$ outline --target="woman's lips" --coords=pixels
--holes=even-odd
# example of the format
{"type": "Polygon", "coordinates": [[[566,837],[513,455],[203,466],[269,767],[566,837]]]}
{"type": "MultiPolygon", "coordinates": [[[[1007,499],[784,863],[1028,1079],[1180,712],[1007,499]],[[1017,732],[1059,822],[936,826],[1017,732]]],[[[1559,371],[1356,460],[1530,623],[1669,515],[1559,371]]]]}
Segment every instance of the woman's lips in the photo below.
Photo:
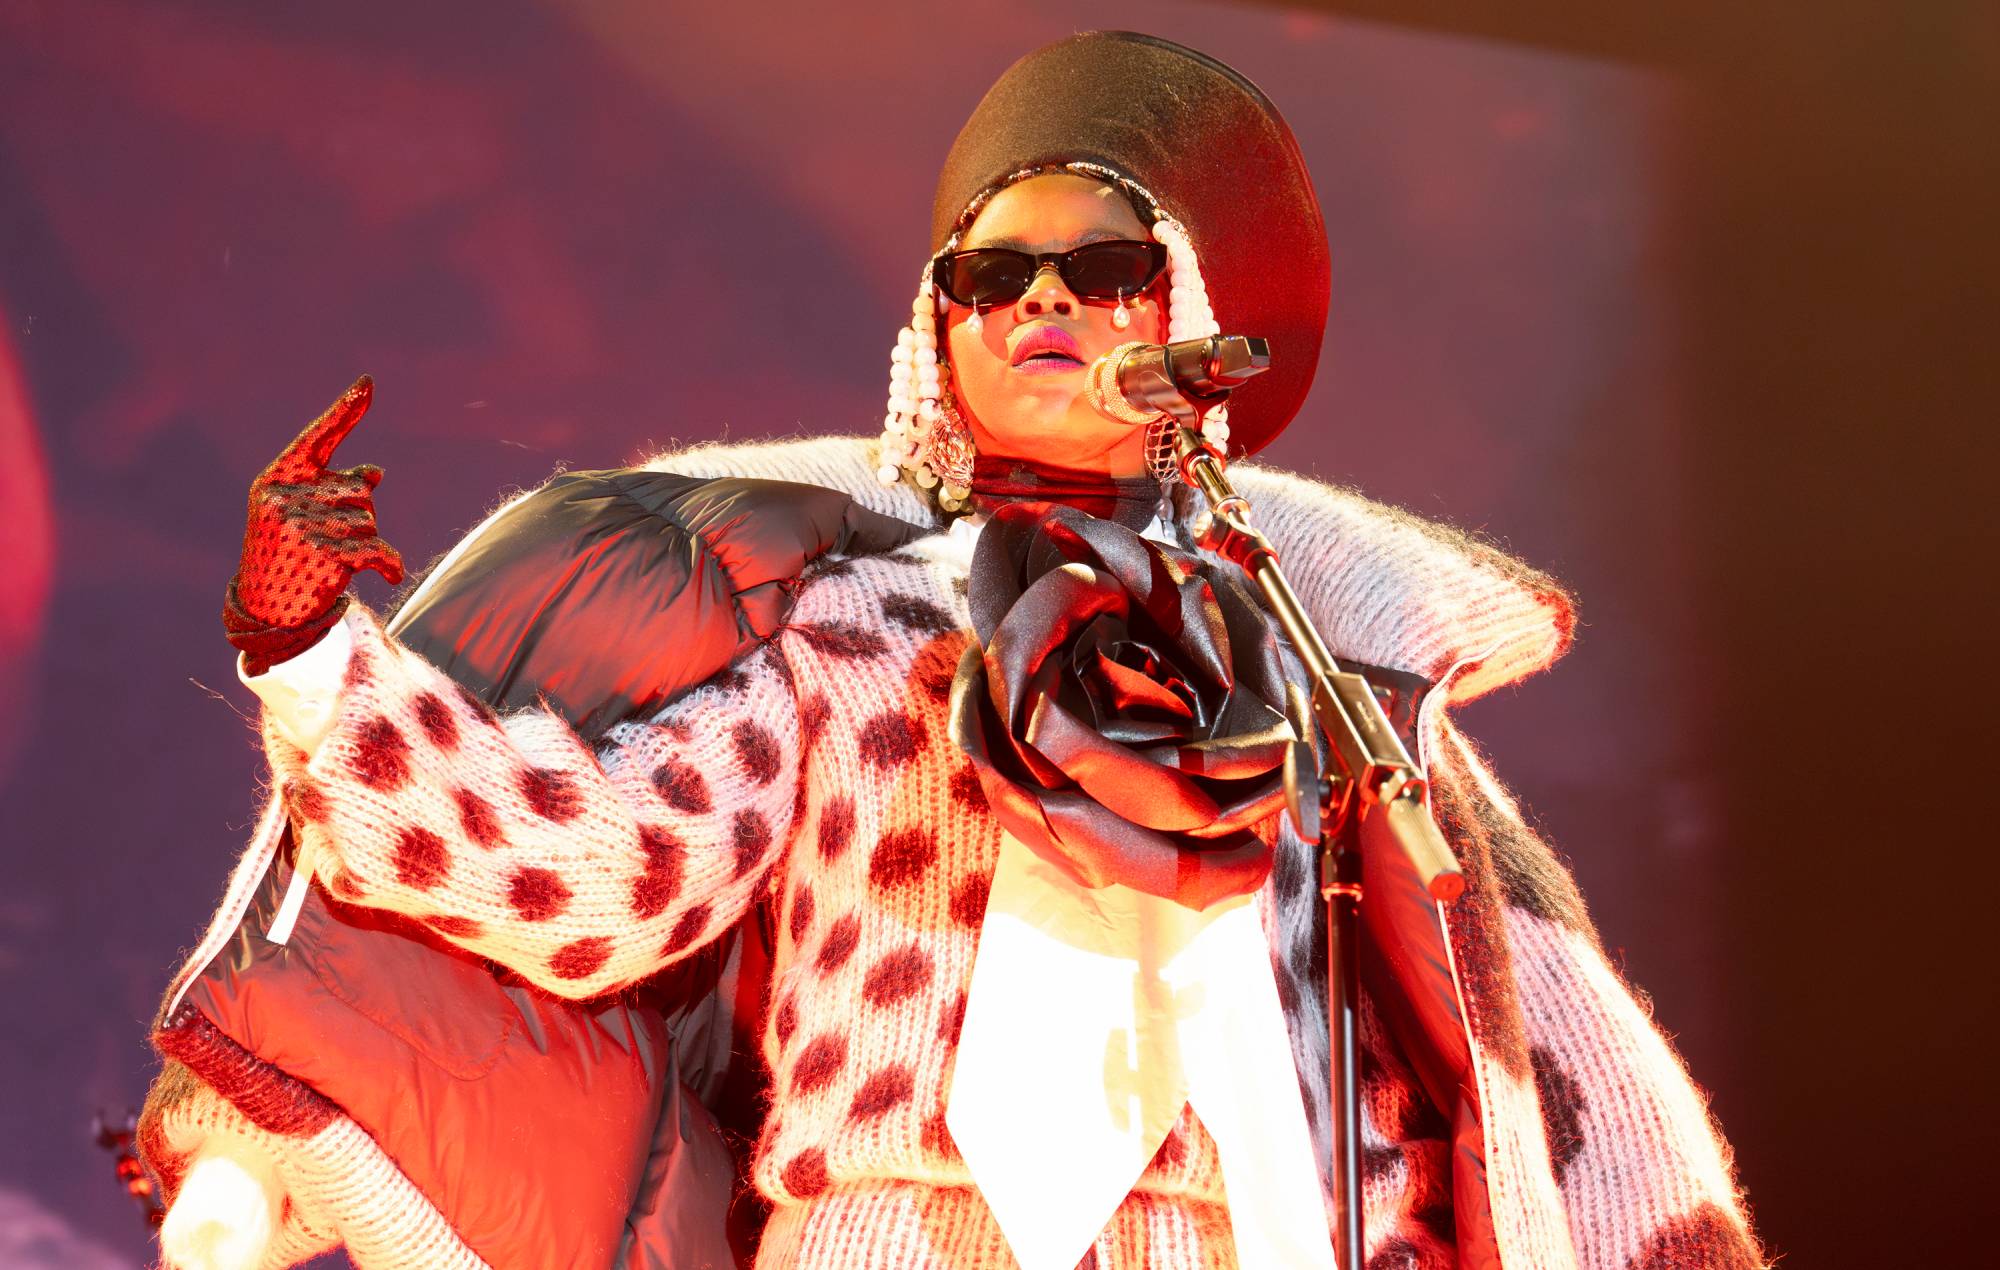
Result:
{"type": "Polygon", "coordinates": [[[1066,373],[1083,368],[1081,349],[1075,337],[1057,325],[1043,324],[1023,330],[1011,352],[1010,363],[1014,370],[1036,375],[1066,373]]]}
{"type": "Polygon", "coordinates": [[[1083,369],[1084,363],[1071,357],[1055,354],[1035,354],[1011,368],[1020,373],[1032,375],[1043,375],[1067,373],[1083,369]]]}

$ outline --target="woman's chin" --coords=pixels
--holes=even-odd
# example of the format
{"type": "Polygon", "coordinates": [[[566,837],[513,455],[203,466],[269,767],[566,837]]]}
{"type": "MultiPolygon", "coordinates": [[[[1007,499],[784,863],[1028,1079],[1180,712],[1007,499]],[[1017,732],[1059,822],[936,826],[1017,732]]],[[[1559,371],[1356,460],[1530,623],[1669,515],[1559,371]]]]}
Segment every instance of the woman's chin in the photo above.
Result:
{"type": "Polygon", "coordinates": [[[1002,435],[993,437],[989,443],[978,445],[981,453],[991,458],[1026,460],[1042,466],[1056,468],[1079,467],[1095,469],[1103,465],[1105,456],[1131,440],[1132,428],[1108,419],[1086,406],[1057,410],[1038,417],[1014,420],[1002,435]]]}

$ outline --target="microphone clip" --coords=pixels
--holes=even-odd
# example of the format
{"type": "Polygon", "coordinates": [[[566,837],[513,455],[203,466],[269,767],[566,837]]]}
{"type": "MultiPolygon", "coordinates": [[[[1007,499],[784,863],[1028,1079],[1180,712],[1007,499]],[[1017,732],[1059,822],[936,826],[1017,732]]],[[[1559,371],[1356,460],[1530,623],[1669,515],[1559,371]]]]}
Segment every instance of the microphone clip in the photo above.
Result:
{"type": "Polygon", "coordinates": [[[1117,393],[1105,393],[1135,411],[1149,411],[1147,419],[1166,414],[1182,426],[1198,430],[1201,416],[1225,400],[1234,389],[1271,366],[1269,341],[1258,337],[1217,335],[1167,344],[1129,346],[1124,355],[1106,359],[1113,364],[1117,393]]]}

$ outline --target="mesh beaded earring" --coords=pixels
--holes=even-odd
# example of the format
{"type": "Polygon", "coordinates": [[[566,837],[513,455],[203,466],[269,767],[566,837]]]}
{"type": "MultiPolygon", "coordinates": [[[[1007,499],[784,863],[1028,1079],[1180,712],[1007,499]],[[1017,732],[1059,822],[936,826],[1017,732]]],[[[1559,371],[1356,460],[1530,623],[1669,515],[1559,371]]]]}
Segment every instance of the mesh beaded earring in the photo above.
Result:
{"type": "Polygon", "coordinates": [[[1169,419],[1162,417],[1148,425],[1145,453],[1148,470],[1155,480],[1165,486],[1179,480],[1179,458],[1175,432],[1169,419]]]}
{"type": "Polygon", "coordinates": [[[946,511],[957,511],[969,494],[976,451],[970,430],[959,409],[950,383],[947,377],[943,382],[938,417],[929,434],[927,462],[941,483],[940,502],[946,511]]]}

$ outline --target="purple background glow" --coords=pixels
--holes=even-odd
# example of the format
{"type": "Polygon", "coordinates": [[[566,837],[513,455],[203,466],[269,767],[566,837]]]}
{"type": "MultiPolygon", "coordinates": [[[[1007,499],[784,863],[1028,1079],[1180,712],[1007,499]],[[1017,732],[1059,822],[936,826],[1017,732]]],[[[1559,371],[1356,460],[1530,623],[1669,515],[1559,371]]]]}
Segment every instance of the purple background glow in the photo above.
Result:
{"type": "MultiPolygon", "coordinates": [[[[1681,76],[1645,66],[1267,6],[1158,2],[756,7],[630,0],[274,6],[237,0],[0,0],[0,501],[0,803],[9,875],[0,895],[0,983],[11,1020],[0,1064],[0,1263],[25,1266],[141,1264],[148,1239],[84,1131],[93,1110],[136,1104],[153,1067],[144,1028],[178,953],[198,935],[246,832],[263,770],[216,612],[236,555],[246,483],[285,440],[363,370],[377,377],[377,404],[340,459],[381,463],[383,531],[414,564],[443,551],[507,489],[535,484],[556,467],[614,466],[669,442],[873,429],[890,346],[924,250],[931,184],[949,141],[980,92],[1016,55],[1077,28],[1130,26],[1189,42],[1241,68],[1286,109],[1319,185],[1334,255],[1334,312],[1312,402],[1266,459],[1483,532],[1574,586],[1583,604],[1577,649],[1557,671],[1467,709],[1462,718],[1576,869],[1605,936],[1743,1145],[1753,1202],[1788,1145],[1747,1091],[1763,1088],[1750,991],[1724,970],[1749,925],[1726,903],[1724,779],[1712,742],[1731,719],[1706,678],[1731,655],[1704,482],[1722,449],[1689,384],[1715,389],[1716,360],[1694,375],[1688,278],[1710,305],[1718,258],[1696,252],[1728,207],[1689,190],[1699,142],[1729,128],[1681,76]]],[[[1815,1238],[1799,1222],[1776,1241],[1790,1249],[1815,1238]]]]}

